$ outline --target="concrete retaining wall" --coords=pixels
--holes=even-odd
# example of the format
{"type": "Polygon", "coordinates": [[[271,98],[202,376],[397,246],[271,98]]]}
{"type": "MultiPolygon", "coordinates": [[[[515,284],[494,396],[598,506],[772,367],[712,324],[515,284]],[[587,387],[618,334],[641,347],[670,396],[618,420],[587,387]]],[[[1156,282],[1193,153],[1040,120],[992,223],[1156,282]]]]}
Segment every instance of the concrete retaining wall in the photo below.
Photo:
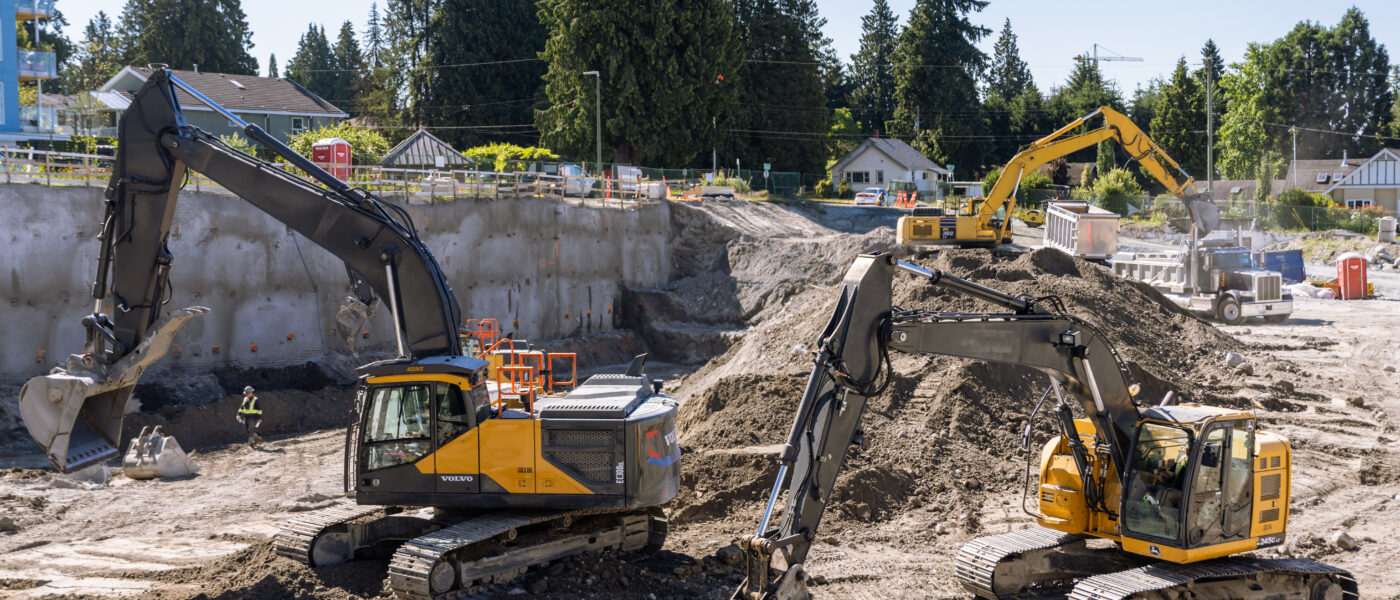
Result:
{"type": "MultiPolygon", "coordinates": [[[[620,285],[655,285],[669,279],[669,206],[662,204],[624,210],[585,207],[551,200],[471,201],[409,208],[424,239],[444,267],[461,305],[463,317],[493,317],[519,337],[543,339],[614,329],[621,297],[620,285]]],[[[333,353],[347,350],[334,333],[334,314],[349,292],[342,263],[301,236],[294,239],[287,228],[234,196],[183,193],[169,244],[175,259],[173,270],[174,295],[167,308],[204,304],[215,311],[186,325],[177,338],[180,355],[163,358],[160,368],[193,373],[221,366],[250,367],[286,365],[322,357],[323,341],[333,353]]],[[[82,348],[81,317],[91,311],[89,289],[94,273],[103,206],[100,189],[0,184],[0,204],[6,217],[0,224],[0,349],[0,382],[18,382],[43,372],[82,348]]],[[[390,348],[393,330],[383,307],[369,322],[370,337],[360,341],[361,348],[390,348]]]]}

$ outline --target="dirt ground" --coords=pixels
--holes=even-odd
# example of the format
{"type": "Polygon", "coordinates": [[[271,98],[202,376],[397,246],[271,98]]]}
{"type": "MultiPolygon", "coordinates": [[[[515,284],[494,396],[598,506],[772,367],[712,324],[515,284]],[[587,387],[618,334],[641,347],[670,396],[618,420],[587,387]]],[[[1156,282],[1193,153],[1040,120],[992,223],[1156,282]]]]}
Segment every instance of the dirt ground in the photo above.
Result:
{"type": "MultiPolygon", "coordinates": [[[[741,576],[714,554],[737,537],[754,531],[775,470],[773,453],[787,430],[810,362],[810,346],[829,316],[833,289],[855,252],[888,248],[894,212],[717,202],[675,214],[672,227],[687,240],[672,258],[679,275],[670,285],[638,292],[633,307],[644,342],[704,346],[688,356],[704,361],[668,369],[667,391],[682,400],[683,490],[668,508],[672,523],[666,551],[646,561],[603,556],[575,559],[528,576],[496,594],[551,598],[726,598],[741,576]]],[[[1264,426],[1292,440],[1294,463],[1288,542],[1275,553],[1311,557],[1353,571],[1366,598],[1400,598],[1400,554],[1384,542],[1400,523],[1400,458],[1393,418],[1397,411],[1400,358],[1400,301],[1385,299],[1346,302],[1299,299],[1292,320],[1279,324],[1213,325],[1186,314],[1099,267],[1043,251],[1020,254],[962,250],[924,262],[1014,292],[1055,293],[1074,312],[1106,332],[1150,398],[1171,389],[1192,400],[1254,409],[1264,426]],[[1348,531],[1360,548],[1344,552],[1326,540],[1336,530],[1348,531]],[[1246,368],[1226,368],[1225,351],[1242,353],[1246,368]]],[[[102,487],[55,476],[17,430],[0,449],[0,507],[0,598],[382,598],[387,560],[372,558],[337,567],[312,569],[272,555],[269,540],[286,517],[336,502],[340,498],[343,434],[332,422],[291,423],[256,450],[234,441],[219,423],[233,419],[223,400],[201,407],[163,408],[138,419],[169,424],[195,453],[201,474],[176,481],[137,482],[118,476],[102,487]]],[[[1044,381],[1023,370],[934,357],[900,357],[895,382],[866,412],[866,444],[853,449],[807,566],[818,598],[966,598],[952,577],[953,555],[971,537],[1027,527],[1032,521],[1020,509],[1026,457],[1019,451],[1019,432],[1044,381]]],[[[894,290],[901,306],[984,311],[984,306],[903,281],[894,290]]],[[[259,392],[271,407],[343,406],[349,391],[333,387],[318,391],[259,392]]],[[[1018,231],[1018,243],[1036,233],[1018,231]]]]}

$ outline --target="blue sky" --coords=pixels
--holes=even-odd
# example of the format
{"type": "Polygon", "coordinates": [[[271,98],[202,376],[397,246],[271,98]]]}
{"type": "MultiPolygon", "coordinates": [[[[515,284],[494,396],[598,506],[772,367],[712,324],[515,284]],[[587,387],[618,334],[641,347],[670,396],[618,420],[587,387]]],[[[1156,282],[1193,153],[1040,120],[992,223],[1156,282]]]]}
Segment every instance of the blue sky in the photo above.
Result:
{"type": "MultiPolygon", "coordinates": [[[[1359,6],[1371,24],[1371,32],[1391,53],[1392,63],[1400,63],[1400,3],[1393,0],[1360,0],[1353,2],[1303,1],[1173,0],[1155,5],[1117,1],[1100,2],[995,1],[971,19],[994,31],[981,44],[988,53],[1005,18],[1010,18],[1024,59],[1029,63],[1037,84],[1043,91],[1066,80],[1075,55],[1089,51],[1094,42],[1126,56],[1142,57],[1144,61],[1103,63],[1106,74],[1117,81],[1125,96],[1154,77],[1168,73],[1180,55],[1199,62],[1199,49],[1208,37],[1215,40],[1227,62],[1239,61],[1249,41],[1270,41],[1282,36],[1298,22],[1306,19],[1333,26],[1349,6],[1359,6]]],[[[371,0],[242,0],[253,32],[253,53],[265,70],[269,53],[275,53],[283,65],[294,54],[299,37],[311,21],[322,23],[333,38],[343,20],[351,20],[362,33],[371,0]]],[[[828,21],[825,31],[844,61],[859,49],[861,17],[870,11],[870,1],[817,0],[821,13],[828,21]]],[[[68,33],[76,42],[89,19],[99,10],[105,10],[115,19],[123,3],[115,0],[57,0],[57,6],[69,19],[68,33]]],[[[903,24],[915,0],[889,0],[903,24]]]]}

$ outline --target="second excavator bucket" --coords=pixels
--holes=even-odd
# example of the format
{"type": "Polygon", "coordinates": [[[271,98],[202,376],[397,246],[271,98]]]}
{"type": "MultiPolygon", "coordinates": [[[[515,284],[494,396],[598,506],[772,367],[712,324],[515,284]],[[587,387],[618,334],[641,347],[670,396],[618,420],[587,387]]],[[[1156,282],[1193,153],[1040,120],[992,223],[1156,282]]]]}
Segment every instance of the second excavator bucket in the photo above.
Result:
{"type": "Polygon", "coordinates": [[[199,472],[199,467],[187,455],[173,436],[162,435],[159,425],[152,430],[143,428],[139,435],[132,439],[123,460],[123,474],[132,479],[150,479],[191,475],[199,472]]]}
{"type": "Polygon", "coordinates": [[[208,313],[211,309],[195,306],[175,311],[154,325],[149,336],[131,352],[111,365],[96,364],[90,355],[71,355],[66,368],[56,368],[48,374],[30,379],[21,389],[18,405],[22,419],[32,438],[43,448],[54,467],[61,472],[67,473],[117,456],[125,410],[135,386],[146,369],[167,352],[178,329],[191,318],[208,313]]]}

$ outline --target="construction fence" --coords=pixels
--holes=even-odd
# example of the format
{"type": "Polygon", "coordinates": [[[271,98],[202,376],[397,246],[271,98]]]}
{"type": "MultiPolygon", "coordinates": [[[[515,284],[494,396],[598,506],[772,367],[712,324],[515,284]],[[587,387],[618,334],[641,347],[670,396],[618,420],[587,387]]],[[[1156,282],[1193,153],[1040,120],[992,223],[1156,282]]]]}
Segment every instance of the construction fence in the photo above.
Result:
{"type": "MultiPolygon", "coordinates": [[[[1247,225],[1254,228],[1283,231],[1322,231],[1338,229],[1371,235],[1378,233],[1380,219],[1390,213],[1379,207],[1366,207],[1354,209],[1341,206],[1301,206],[1276,203],[1238,200],[1217,204],[1220,210],[1219,215],[1222,220],[1248,221],[1247,225]]],[[[1184,220],[1190,218],[1180,200],[1170,196],[1133,195],[1100,197],[1087,199],[1096,205],[1124,216],[1148,220],[1184,220]]],[[[1018,198],[1018,207],[1022,210],[1040,208],[1048,201],[1067,197],[1052,190],[1029,190],[1025,198],[1018,198]]]]}

